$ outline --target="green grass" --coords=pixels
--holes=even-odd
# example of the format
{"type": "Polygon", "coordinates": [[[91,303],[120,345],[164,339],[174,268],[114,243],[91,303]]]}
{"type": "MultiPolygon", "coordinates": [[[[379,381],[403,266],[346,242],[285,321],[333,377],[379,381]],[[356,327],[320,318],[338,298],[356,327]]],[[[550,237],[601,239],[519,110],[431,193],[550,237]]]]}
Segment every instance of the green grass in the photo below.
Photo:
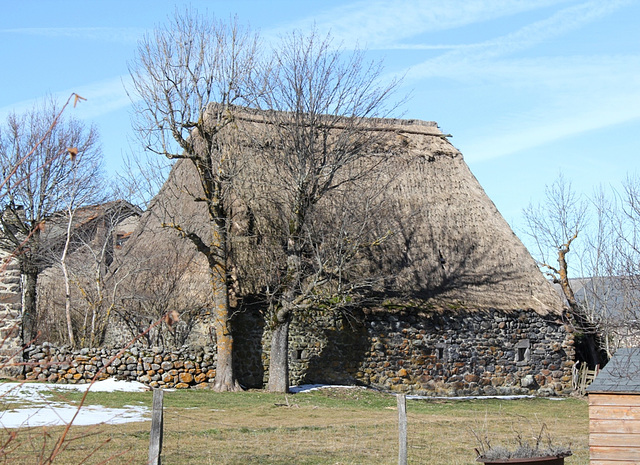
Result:
{"type": "MultiPolygon", "coordinates": [[[[396,398],[388,394],[358,389],[330,389],[305,393],[284,395],[255,391],[237,393],[218,393],[196,390],[165,392],[163,464],[301,464],[305,465],[368,464],[397,464],[397,423],[396,398]]],[[[545,399],[500,400],[492,399],[462,401],[446,400],[407,400],[409,429],[409,464],[475,464],[475,449],[479,444],[474,434],[491,438],[492,443],[510,445],[518,432],[524,437],[534,436],[546,423],[555,444],[571,444],[574,455],[566,460],[567,465],[588,464],[588,414],[586,400],[569,398],[561,401],[545,399]]],[[[121,454],[107,463],[145,463],[148,448],[150,421],[115,426],[73,427],[71,437],[76,437],[58,459],[57,464],[78,463],[95,451],[85,463],[101,463],[116,454],[121,454]]],[[[6,463],[34,463],[32,452],[51,445],[62,429],[49,427],[44,435],[42,429],[20,430],[16,440],[23,441],[6,463]]],[[[87,402],[112,407],[143,404],[151,406],[152,393],[88,393],[87,402]]],[[[82,398],[80,393],[66,392],[56,394],[64,397],[67,402],[76,403],[82,398]]],[[[0,433],[0,442],[6,441],[9,432],[0,433]]]]}

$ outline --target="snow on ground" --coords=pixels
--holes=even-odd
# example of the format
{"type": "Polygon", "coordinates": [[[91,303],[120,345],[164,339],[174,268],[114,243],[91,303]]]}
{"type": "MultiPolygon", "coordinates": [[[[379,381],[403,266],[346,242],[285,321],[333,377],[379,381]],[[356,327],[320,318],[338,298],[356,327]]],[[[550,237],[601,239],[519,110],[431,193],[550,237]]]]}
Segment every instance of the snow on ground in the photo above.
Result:
{"type": "MultiPolygon", "coordinates": [[[[432,396],[410,395],[406,395],[406,400],[447,400],[451,401],[456,400],[481,400],[488,399],[511,400],[527,399],[536,398],[534,395],[518,395],[468,396],[432,396]]],[[[343,385],[311,384],[306,385],[294,386],[290,386],[290,392],[293,393],[307,392],[327,388],[350,388],[369,389],[363,386],[343,385]]],[[[547,397],[548,400],[563,400],[566,398],[547,397]]]]}
{"type": "Polygon", "coordinates": [[[289,391],[293,393],[307,392],[321,389],[330,388],[359,388],[363,389],[365,388],[360,386],[342,385],[338,385],[316,384],[305,384],[307,385],[294,386],[290,386],[289,391]]]}
{"type": "MultiPolygon", "coordinates": [[[[134,392],[145,391],[150,389],[142,383],[121,381],[110,378],[106,380],[97,382],[92,385],[86,384],[9,383],[9,382],[0,383],[0,427],[9,428],[62,425],[69,423],[79,408],[52,400],[52,391],[71,390],[85,391],[89,389],[94,392],[108,392],[121,391],[134,392]],[[29,407],[11,408],[11,404],[29,404],[29,407]]],[[[108,408],[98,405],[82,406],[73,422],[74,425],[115,424],[148,420],[150,409],[140,406],[126,406],[122,408],[108,408]]],[[[408,395],[406,399],[445,400],[465,400],[495,398],[493,399],[512,400],[535,397],[533,396],[493,396],[437,397],[408,395]]],[[[301,393],[326,388],[348,388],[367,389],[359,386],[314,384],[289,387],[291,393],[301,393]]]]}
{"type": "Polygon", "coordinates": [[[0,427],[9,428],[62,425],[67,423],[78,413],[72,424],[79,425],[87,425],[103,423],[108,424],[118,424],[139,421],[146,421],[150,412],[148,408],[140,406],[126,406],[122,408],[108,408],[97,405],[83,406],[80,410],[76,407],[52,400],[52,391],[70,390],[102,392],[124,391],[131,392],[145,391],[150,388],[140,383],[121,381],[112,378],[92,384],[58,384],[36,383],[0,383],[0,427]],[[20,404],[19,408],[11,408],[11,404],[20,404]],[[22,407],[26,403],[29,407],[22,407]]]}

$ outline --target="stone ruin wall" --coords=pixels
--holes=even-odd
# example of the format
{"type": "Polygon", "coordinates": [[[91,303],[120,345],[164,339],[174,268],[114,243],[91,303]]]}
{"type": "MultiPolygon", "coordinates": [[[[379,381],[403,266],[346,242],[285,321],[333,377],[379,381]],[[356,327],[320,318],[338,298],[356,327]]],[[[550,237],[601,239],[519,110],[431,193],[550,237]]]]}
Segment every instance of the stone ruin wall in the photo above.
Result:
{"type": "Polygon", "coordinates": [[[19,265],[16,259],[8,252],[0,251],[0,369],[0,376],[13,376],[20,370],[10,365],[15,362],[21,362],[15,358],[20,358],[21,338],[21,319],[22,299],[21,276],[19,265]]]}
{"type": "MultiPolygon", "coordinates": [[[[321,383],[366,385],[379,389],[425,395],[504,395],[519,394],[562,395],[571,392],[571,369],[574,351],[573,337],[560,322],[531,312],[517,311],[510,314],[496,311],[461,311],[422,313],[404,310],[393,312],[370,312],[348,317],[329,311],[318,311],[294,322],[290,338],[291,384],[321,383]]],[[[32,362],[27,368],[26,379],[65,383],[87,383],[103,368],[101,379],[113,376],[121,379],[135,380],[154,387],[171,388],[205,388],[215,379],[215,347],[170,349],[135,347],[118,354],[118,349],[86,349],[73,350],[45,345],[29,348],[28,357],[32,362]]],[[[262,388],[267,379],[269,335],[255,313],[242,315],[244,331],[235,335],[235,352],[239,382],[247,388],[262,388]]]]}

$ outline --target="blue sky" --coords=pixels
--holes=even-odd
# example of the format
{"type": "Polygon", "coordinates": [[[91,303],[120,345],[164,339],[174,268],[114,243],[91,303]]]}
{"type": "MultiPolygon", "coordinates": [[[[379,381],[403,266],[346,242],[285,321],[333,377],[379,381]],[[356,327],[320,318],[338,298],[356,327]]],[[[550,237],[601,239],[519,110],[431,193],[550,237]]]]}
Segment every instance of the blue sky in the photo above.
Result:
{"type": "Polygon", "coordinates": [[[464,154],[465,160],[499,210],[522,239],[522,208],[542,200],[545,184],[551,184],[561,170],[578,191],[590,194],[598,184],[617,186],[629,174],[637,172],[640,149],[640,0],[529,0],[283,1],[115,1],[26,1],[3,1],[0,19],[0,59],[4,66],[0,78],[0,121],[11,111],[23,111],[48,94],[65,101],[72,91],[88,99],[73,114],[99,127],[108,171],[116,171],[125,153],[138,151],[131,131],[129,100],[123,88],[128,81],[127,61],[132,60],[138,38],[171,15],[176,5],[190,5],[205,13],[224,18],[237,14],[240,21],[258,29],[267,41],[294,28],[309,28],[314,22],[320,31],[330,31],[345,47],[364,46],[372,58],[384,58],[388,75],[405,75],[402,92],[411,92],[403,117],[437,121],[443,131],[454,135],[450,140],[464,154]]]}

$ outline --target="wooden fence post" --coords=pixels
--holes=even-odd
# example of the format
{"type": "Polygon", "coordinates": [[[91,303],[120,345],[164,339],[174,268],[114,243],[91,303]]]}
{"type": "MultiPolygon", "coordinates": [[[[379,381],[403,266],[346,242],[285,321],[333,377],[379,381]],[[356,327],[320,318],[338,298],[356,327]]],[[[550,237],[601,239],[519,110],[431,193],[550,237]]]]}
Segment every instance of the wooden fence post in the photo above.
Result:
{"type": "Polygon", "coordinates": [[[161,389],[154,389],[153,392],[152,417],[150,437],[149,454],[148,465],[161,465],[161,458],[163,434],[163,395],[164,391],[161,389]]]}
{"type": "Polygon", "coordinates": [[[399,431],[399,448],[398,465],[407,465],[407,425],[406,402],[406,394],[399,394],[397,397],[398,417],[399,431]]]}

